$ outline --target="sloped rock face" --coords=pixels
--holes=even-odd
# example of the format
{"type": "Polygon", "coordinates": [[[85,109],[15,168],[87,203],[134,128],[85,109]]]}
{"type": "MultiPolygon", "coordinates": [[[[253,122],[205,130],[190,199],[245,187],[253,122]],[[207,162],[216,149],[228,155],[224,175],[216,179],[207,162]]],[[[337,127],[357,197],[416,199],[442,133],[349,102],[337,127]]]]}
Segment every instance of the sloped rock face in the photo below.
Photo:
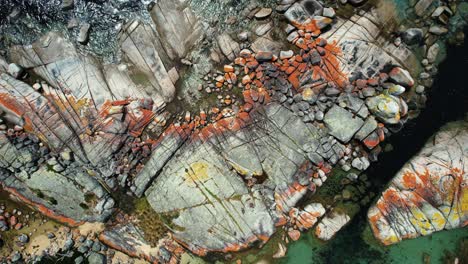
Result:
{"type": "Polygon", "coordinates": [[[200,22],[191,9],[187,0],[177,0],[175,1],[157,1],[151,10],[150,13],[156,26],[156,28],[164,41],[161,43],[167,47],[165,47],[166,51],[172,50],[174,54],[170,54],[171,59],[180,58],[184,58],[190,49],[200,37],[201,33],[202,35],[200,22]]]}
{"type": "Polygon", "coordinates": [[[430,139],[419,153],[414,157],[400,170],[374,206],[369,209],[368,216],[372,229],[376,238],[386,245],[396,243],[402,240],[427,235],[437,231],[465,227],[468,223],[468,206],[467,185],[468,177],[465,166],[468,162],[468,122],[463,121],[446,124],[441,130],[430,139]]]}
{"type": "Polygon", "coordinates": [[[312,127],[308,127],[287,109],[277,103],[271,103],[263,108],[259,108],[250,114],[250,119],[237,124],[235,119],[227,120],[218,128],[207,128],[192,137],[175,153],[146,193],[149,202],[156,211],[161,213],[177,211],[178,217],[173,220],[174,224],[180,227],[181,232],[176,228],[174,235],[196,252],[237,250],[258,239],[266,241],[274,232],[274,220],[266,206],[274,202],[273,192],[282,193],[281,187],[297,183],[296,172],[302,164],[306,162],[306,157],[298,151],[304,144],[317,140],[318,132],[312,127]],[[242,182],[242,177],[260,176],[265,173],[269,178],[258,188],[249,188],[242,182]],[[193,226],[196,219],[205,220],[193,226]],[[171,203],[162,203],[166,198],[171,203]],[[227,128],[233,126],[234,130],[227,128]],[[209,237],[204,236],[209,233],[209,237]]]}

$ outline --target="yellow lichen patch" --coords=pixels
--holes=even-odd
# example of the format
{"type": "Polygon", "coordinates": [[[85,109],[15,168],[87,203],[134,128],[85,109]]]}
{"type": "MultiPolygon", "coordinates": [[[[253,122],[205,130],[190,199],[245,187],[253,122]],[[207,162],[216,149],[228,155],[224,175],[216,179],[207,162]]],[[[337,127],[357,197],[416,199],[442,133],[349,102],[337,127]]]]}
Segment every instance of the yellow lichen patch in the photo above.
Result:
{"type": "Polygon", "coordinates": [[[435,230],[441,230],[445,227],[446,221],[445,217],[439,212],[435,212],[432,216],[431,223],[432,221],[432,225],[437,229],[435,230]]]}
{"type": "Polygon", "coordinates": [[[391,234],[389,234],[386,236],[384,241],[382,242],[386,245],[389,245],[394,244],[400,242],[400,240],[398,236],[397,237],[393,231],[392,230],[391,234]]]}
{"type": "Polygon", "coordinates": [[[417,228],[418,228],[422,235],[427,235],[433,232],[432,227],[430,222],[424,214],[417,208],[412,208],[411,211],[414,217],[410,219],[411,223],[417,228]]]}
{"type": "Polygon", "coordinates": [[[459,200],[461,210],[460,208],[461,213],[462,212],[468,212],[468,190],[466,190],[463,186],[462,188],[459,200]]]}
{"type": "Polygon", "coordinates": [[[200,181],[203,181],[209,178],[208,174],[209,164],[208,164],[204,162],[195,162],[190,165],[190,169],[186,171],[185,176],[186,180],[193,183],[200,181]]]}
{"type": "Polygon", "coordinates": [[[454,208],[453,208],[449,216],[448,217],[449,222],[452,223],[458,223],[460,220],[460,212],[454,208]]]}

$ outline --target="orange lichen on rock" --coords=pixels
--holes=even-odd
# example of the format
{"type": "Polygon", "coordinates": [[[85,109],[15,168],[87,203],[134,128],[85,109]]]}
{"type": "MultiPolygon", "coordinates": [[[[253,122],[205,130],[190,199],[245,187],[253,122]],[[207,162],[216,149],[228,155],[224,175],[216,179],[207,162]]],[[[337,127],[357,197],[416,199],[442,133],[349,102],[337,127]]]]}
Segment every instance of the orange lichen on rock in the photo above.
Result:
{"type": "Polygon", "coordinates": [[[16,198],[20,200],[23,203],[29,206],[38,211],[42,214],[61,223],[65,224],[69,226],[74,227],[84,224],[84,222],[74,220],[74,219],[61,215],[48,208],[42,204],[30,200],[15,189],[13,188],[8,187],[2,184],[2,189],[6,191],[16,198]]]}
{"type": "Polygon", "coordinates": [[[209,250],[203,247],[198,246],[190,245],[185,242],[180,240],[175,237],[174,238],[177,242],[190,250],[190,251],[199,256],[205,256],[210,252],[218,252],[222,253],[237,252],[248,248],[255,242],[260,240],[262,243],[266,243],[269,239],[271,237],[266,235],[260,234],[259,234],[246,238],[243,243],[232,243],[226,244],[225,248],[213,250],[211,249],[209,250]]]}
{"type": "Polygon", "coordinates": [[[322,60],[324,64],[322,68],[325,76],[323,76],[325,80],[331,82],[335,83],[338,87],[343,88],[348,84],[348,79],[346,74],[341,71],[341,66],[338,58],[342,53],[341,49],[336,45],[336,41],[329,43],[324,47],[327,51],[322,57],[322,60]]]}

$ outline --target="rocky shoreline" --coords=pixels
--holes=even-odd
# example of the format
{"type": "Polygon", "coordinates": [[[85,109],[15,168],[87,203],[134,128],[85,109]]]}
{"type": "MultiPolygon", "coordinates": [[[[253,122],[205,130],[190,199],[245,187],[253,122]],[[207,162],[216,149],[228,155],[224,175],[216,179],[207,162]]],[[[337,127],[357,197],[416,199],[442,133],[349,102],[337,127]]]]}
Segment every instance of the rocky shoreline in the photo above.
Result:
{"type": "MultiPolygon", "coordinates": [[[[298,240],[302,232],[311,229],[320,240],[330,240],[359,211],[359,202],[374,199],[366,190],[365,171],[382,151],[381,143],[393,133],[397,133],[424,108],[426,90],[430,88],[442,55],[445,34],[456,34],[450,18],[457,19],[456,2],[438,6],[433,1],[421,0],[414,6],[415,22],[424,26],[407,28],[387,8],[396,8],[386,1],[356,9],[353,15],[344,17],[332,7],[314,0],[293,1],[283,0],[271,5],[248,4],[242,12],[247,24],[235,34],[224,32],[209,36],[209,23],[185,1],[160,1],[147,5],[152,22],[128,21],[120,30],[119,45],[122,56],[118,63],[106,63],[78,46],[88,44],[90,25],[83,24],[75,42],[60,32],[49,32],[31,45],[12,46],[0,61],[0,182],[3,190],[30,207],[69,227],[62,227],[61,240],[40,253],[16,252],[4,257],[10,261],[36,260],[62,252],[73,256],[73,248],[82,254],[74,262],[105,263],[122,253],[154,263],[178,263],[189,254],[203,256],[222,253],[232,257],[231,253],[266,244],[275,233],[283,233],[274,258],[284,257],[286,243],[298,240]],[[335,190],[335,181],[346,181],[346,188],[335,190]],[[391,29],[400,23],[401,29],[391,29]]],[[[406,217],[395,217],[403,211],[387,189],[368,214],[376,238],[385,244],[443,229],[445,224],[429,229],[402,230],[394,227],[412,219],[419,222],[450,221],[450,228],[463,227],[467,222],[464,207],[457,211],[457,221],[445,220],[452,217],[426,208],[441,191],[449,193],[436,207],[448,202],[454,194],[464,191],[466,172],[456,170],[452,187],[442,186],[408,206],[413,207],[406,217]]],[[[6,227],[16,229],[17,221],[9,213],[4,222],[6,227]]],[[[20,243],[28,245],[29,236],[22,234],[17,237],[20,243]]],[[[464,166],[450,163],[444,167],[451,171],[464,166]]],[[[426,179],[419,187],[427,189],[431,180],[426,179]]],[[[460,204],[466,203],[462,194],[457,199],[460,204]]],[[[414,189],[415,175],[411,185],[404,188],[414,189]]],[[[392,184],[398,186],[398,175],[392,184]]]]}

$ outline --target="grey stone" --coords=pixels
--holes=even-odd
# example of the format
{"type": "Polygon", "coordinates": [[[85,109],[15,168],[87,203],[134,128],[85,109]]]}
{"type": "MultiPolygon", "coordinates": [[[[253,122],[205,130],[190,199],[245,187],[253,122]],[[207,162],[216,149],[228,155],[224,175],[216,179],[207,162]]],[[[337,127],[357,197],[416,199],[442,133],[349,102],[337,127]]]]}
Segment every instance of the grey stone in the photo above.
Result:
{"type": "Polygon", "coordinates": [[[353,114],[347,111],[339,106],[335,105],[325,114],[324,121],[326,125],[329,130],[329,134],[335,137],[343,143],[347,143],[362,126],[365,122],[363,120],[357,117],[353,117],[353,114]]]}
{"type": "Polygon", "coordinates": [[[368,0],[349,0],[346,2],[348,2],[354,5],[360,5],[368,0]]]}
{"type": "Polygon", "coordinates": [[[251,32],[245,31],[242,32],[238,34],[238,39],[241,41],[247,41],[249,39],[250,33],[251,32]]]}
{"type": "Polygon", "coordinates": [[[328,96],[336,96],[340,94],[341,92],[340,90],[334,87],[329,87],[331,88],[328,88],[325,90],[325,94],[328,96]]]}
{"type": "Polygon", "coordinates": [[[89,247],[84,245],[82,245],[78,247],[77,250],[79,252],[84,254],[85,253],[89,251],[89,247]]]}
{"type": "Polygon", "coordinates": [[[414,85],[414,81],[410,73],[406,70],[400,67],[395,67],[390,71],[389,76],[390,80],[391,80],[397,84],[403,85],[403,86],[407,87],[411,87],[414,85]]]}
{"type": "Polygon", "coordinates": [[[414,8],[416,15],[420,16],[424,16],[427,12],[429,8],[432,4],[434,0],[419,0],[415,6],[414,7],[414,8]]]}
{"type": "Polygon", "coordinates": [[[79,257],[75,258],[74,263],[76,264],[80,264],[84,262],[84,260],[83,256],[77,256],[79,257]]]}
{"type": "Polygon", "coordinates": [[[10,63],[8,66],[8,73],[12,76],[17,79],[20,78],[23,74],[24,73],[24,69],[22,67],[15,63],[10,63]]]}
{"type": "Polygon", "coordinates": [[[321,111],[317,111],[315,114],[315,119],[319,121],[322,121],[324,117],[324,113],[321,111]]]}
{"type": "Polygon", "coordinates": [[[352,166],[356,169],[361,171],[365,170],[369,167],[370,163],[367,158],[363,157],[359,157],[361,158],[355,158],[352,162],[352,166]]]}
{"type": "Polygon", "coordinates": [[[18,236],[18,241],[21,243],[25,244],[29,242],[29,236],[25,234],[22,234],[18,236]]]}
{"type": "Polygon", "coordinates": [[[16,254],[15,252],[11,258],[11,261],[14,263],[18,262],[22,259],[22,255],[18,252],[16,252],[16,254]]]}
{"type": "Polygon", "coordinates": [[[375,89],[376,88],[369,87],[365,87],[367,88],[363,88],[362,91],[362,92],[365,97],[370,97],[374,96],[376,92],[375,89]]]}
{"type": "Polygon", "coordinates": [[[308,19],[315,15],[321,15],[323,10],[323,8],[320,3],[314,0],[306,0],[294,4],[285,12],[285,16],[292,24],[297,23],[302,24],[308,19]]]}
{"type": "Polygon", "coordinates": [[[319,165],[324,161],[322,157],[318,154],[313,152],[309,153],[308,152],[307,156],[311,162],[315,164],[315,165],[319,165]]]}
{"type": "Polygon", "coordinates": [[[65,241],[65,243],[62,249],[62,250],[66,252],[67,251],[71,250],[73,248],[74,244],[74,240],[70,237],[65,241]]]}
{"type": "Polygon", "coordinates": [[[435,62],[437,58],[440,51],[440,47],[438,43],[434,43],[434,44],[430,46],[427,52],[427,55],[426,55],[428,62],[433,63],[435,62]]]}
{"type": "Polygon", "coordinates": [[[294,31],[288,35],[287,40],[289,42],[293,42],[297,37],[298,39],[299,35],[297,31],[294,31]]]}
{"type": "Polygon", "coordinates": [[[374,117],[370,116],[372,117],[367,118],[364,123],[363,125],[355,135],[355,138],[362,141],[363,140],[371,133],[376,129],[378,124],[374,117]]]}
{"type": "Polygon", "coordinates": [[[220,48],[223,53],[229,60],[233,61],[240,51],[240,47],[238,43],[233,40],[227,33],[225,33],[217,37],[217,42],[220,48]]]}
{"type": "Polygon", "coordinates": [[[294,54],[295,53],[291,50],[287,50],[289,51],[281,51],[280,54],[280,59],[287,59],[291,58],[294,54]]]}
{"type": "Polygon", "coordinates": [[[255,31],[256,35],[261,36],[265,35],[269,31],[271,30],[273,26],[273,22],[269,22],[269,23],[262,24],[257,27],[255,31]]]}
{"type": "Polygon", "coordinates": [[[422,29],[418,28],[412,28],[408,29],[401,34],[401,37],[404,43],[411,45],[416,44],[421,42],[423,38],[423,33],[422,29]]]}
{"type": "Polygon", "coordinates": [[[68,10],[73,9],[74,5],[74,0],[62,0],[62,10],[68,10]]]}
{"type": "Polygon", "coordinates": [[[434,25],[429,28],[429,32],[436,35],[442,35],[448,33],[448,29],[445,27],[434,25]]]}
{"type": "Polygon", "coordinates": [[[425,90],[425,87],[421,85],[419,85],[417,86],[415,91],[417,92],[415,93],[422,94],[423,94],[425,90]]]}
{"type": "Polygon", "coordinates": [[[88,42],[89,38],[89,31],[91,27],[92,26],[88,23],[83,23],[85,24],[81,25],[77,39],[77,41],[81,44],[85,44],[88,42]]]}
{"type": "Polygon", "coordinates": [[[87,258],[89,264],[106,264],[106,257],[103,255],[95,252],[91,252],[87,258]]]}
{"type": "Polygon", "coordinates": [[[333,20],[327,17],[319,16],[314,16],[314,19],[316,24],[319,29],[323,29],[330,25],[333,21],[333,20]]]}
{"type": "Polygon", "coordinates": [[[335,11],[334,9],[330,7],[327,7],[323,9],[323,16],[331,18],[334,18],[336,14],[335,15],[335,11]]]}
{"type": "Polygon", "coordinates": [[[255,14],[255,18],[260,19],[264,19],[270,16],[272,12],[272,9],[270,8],[262,8],[256,13],[255,14]]]}

